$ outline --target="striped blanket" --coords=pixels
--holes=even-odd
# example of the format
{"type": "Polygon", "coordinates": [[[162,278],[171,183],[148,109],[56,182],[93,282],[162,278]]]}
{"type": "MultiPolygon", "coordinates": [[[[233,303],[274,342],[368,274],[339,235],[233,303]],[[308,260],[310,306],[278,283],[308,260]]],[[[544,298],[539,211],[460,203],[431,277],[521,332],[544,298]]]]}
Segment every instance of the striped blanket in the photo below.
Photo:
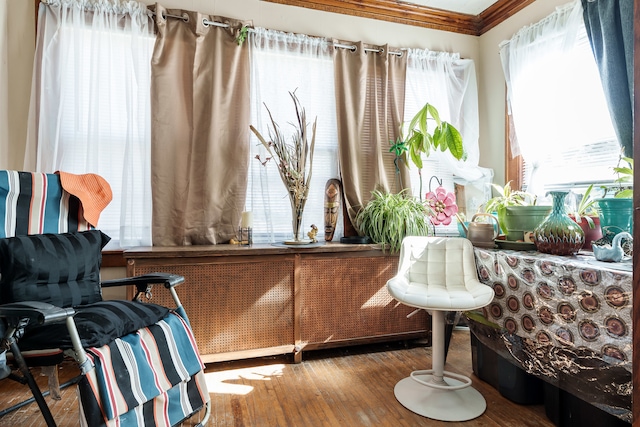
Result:
{"type": "Polygon", "coordinates": [[[36,173],[0,170],[0,238],[31,234],[56,233],[79,231],[84,231],[92,228],[84,218],[81,204],[79,199],[63,190],[61,184],[59,176],[54,174],[36,173]]]}
{"type": "Polygon", "coordinates": [[[204,366],[201,362],[193,334],[185,321],[178,314],[170,313],[161,321],[102,347],[89,349],[88,354],[96,368],[82,378],[78,386],[79,399],[81,407],[81,425],[86,426],[174,426],[201,408],[209,399],[203,372],[204,366]]]}

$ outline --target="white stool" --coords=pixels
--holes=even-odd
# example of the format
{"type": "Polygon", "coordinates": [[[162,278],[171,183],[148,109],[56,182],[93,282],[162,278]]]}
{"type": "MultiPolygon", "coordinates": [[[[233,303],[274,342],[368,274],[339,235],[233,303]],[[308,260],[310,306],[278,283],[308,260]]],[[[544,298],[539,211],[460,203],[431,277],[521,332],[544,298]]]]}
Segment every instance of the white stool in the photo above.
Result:
{"type": "Polygon", "coordinates": [[[446,311],[465,311],[480,308],[489,304],[495,295],[493,289],[483,284],[478,279],[472,243],[465,238],[413,237],[404,238],[401,248],[397,275],[387,282],[388,292],[397,300],[406,305],[429,311],[432,316],[432,369],[412,372],[410,376],[398,382],[395,387],[394,392],[398,401],[409,410],[426,417],[443,421],[466,421],[480,416],[486,410],[486,402],[482,395],[471,386],[471,378],[444,370],[445,357],[444,336],[445,323],[444,316],[446,311]]]}

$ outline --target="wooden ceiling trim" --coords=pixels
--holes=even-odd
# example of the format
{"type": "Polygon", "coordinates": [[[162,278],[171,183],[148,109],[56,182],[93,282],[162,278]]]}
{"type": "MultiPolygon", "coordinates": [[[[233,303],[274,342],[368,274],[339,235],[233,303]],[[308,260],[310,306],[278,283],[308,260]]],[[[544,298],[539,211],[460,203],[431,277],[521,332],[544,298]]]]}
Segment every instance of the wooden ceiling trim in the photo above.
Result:
{"type": "Polygon", "coordinates": [[[439,30],[479,36],[535,1],[536,0],[499,0],[479,15],[472,15],[442,10],[396,0],[263,0],[269,2],[302,7],[336,13],[381,20],[439,30]]]}
{"type": "Polygon", "coordinates": [[[263,0],[269,2],[302,7],[325,11],[410,25],[439,30],[472,35],[478,35],[479,29],[477,16],[446,11],[393,0],[263,0]]]}
{"type": "Polygon", "coordinates": [[[518,12],[535,1],[536,0],[500,0],[495,3],[484,11],[479,15],[480,27],[479,35],[483,34],[518,12]]]}

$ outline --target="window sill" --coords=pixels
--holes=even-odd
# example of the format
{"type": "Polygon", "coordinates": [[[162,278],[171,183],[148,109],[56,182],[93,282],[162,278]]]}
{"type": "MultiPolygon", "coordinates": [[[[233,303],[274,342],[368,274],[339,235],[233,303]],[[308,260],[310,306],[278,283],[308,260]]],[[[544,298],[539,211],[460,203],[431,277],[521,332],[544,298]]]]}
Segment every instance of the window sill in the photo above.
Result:
{"type": "Polygon", "coordinates": [[[103,250],[102,255],[102,268],[109,267],[126,267],[126,260],[124,257],[124,251],[120,249],[121,250],[103,250]]]}

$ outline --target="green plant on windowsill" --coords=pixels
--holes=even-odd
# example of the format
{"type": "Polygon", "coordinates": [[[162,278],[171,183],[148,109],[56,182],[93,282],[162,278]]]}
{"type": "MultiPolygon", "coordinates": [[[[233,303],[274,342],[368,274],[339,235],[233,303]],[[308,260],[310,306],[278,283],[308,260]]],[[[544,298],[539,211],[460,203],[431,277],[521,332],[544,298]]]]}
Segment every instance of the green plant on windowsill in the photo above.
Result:
{"type": "Polygon", "coordinates": [[[401,128],[402,137],[398,138],[389,151],[396,155],[395,163],[398,170],[397,161],[405,154],[418,169],[420,180],[420,197],[422,197],[422,176],[421,171],[423,167],[422,155],[423,153],[428,157],[432,151],[439,150],[443,152],[448,151],[458,160],[466,158],[461,134],[455,127],[446,121],[441,120],[438,110],[432,104],[426,103],[411,120],[406,132],[401,128]]]}
{"type": "Polygon", "coordinates": [[[498,219],[502,232],[505,233],[507,229],[504,220],[506,207],[513,206],[523,206],[536,205],[537,201],[536,196],[530,193],[519,190],[513,190],[511,186],[511,180],[502,187],[496,184],[491,184],[493,189],[499,194],[491,198],[482,206],[480,210],[486,213],[497,213],[498,219]]]}
{"type": "Polygon", "coordinates": [[[588,224],[590,229],[595,229],[595,223],[592,217],[597,217],[598,213],[596,207],[597,203],[597,199],[591,196],[591,193],[593,189],[593,183],[587,189],[581,199],[578,205],[574,211],[567,212],[574,217],[575,221],[579,224],[581,223],[582,219],[586,220],[588,224]]]}
{"type": "Polygon", "coordinates": [[[617,166],[613,168],[614,172],[617,176],[616,182],[619,187],[615,194],[614,198],[633,198],[633,188],[629,188],[627,187],[633,184],[633,170],[634,162],[633,158],[621,156],[617,166]],[[625,161],[626,165],[620,163],[625,161]]]}
{"type": "Polygon", "coordinates": [[[388,247],[392,253],[398,252],[404,237],[409,235],[424,236],[432,234],[432,227],[429,217],[434,214],[430,207],[409,194],[405,190],[395,194],[374,190],[370,201],[356,215],[356,225],[360,232],[370,237],[374,242],[382,245],[384,251],[388,247]]]}

